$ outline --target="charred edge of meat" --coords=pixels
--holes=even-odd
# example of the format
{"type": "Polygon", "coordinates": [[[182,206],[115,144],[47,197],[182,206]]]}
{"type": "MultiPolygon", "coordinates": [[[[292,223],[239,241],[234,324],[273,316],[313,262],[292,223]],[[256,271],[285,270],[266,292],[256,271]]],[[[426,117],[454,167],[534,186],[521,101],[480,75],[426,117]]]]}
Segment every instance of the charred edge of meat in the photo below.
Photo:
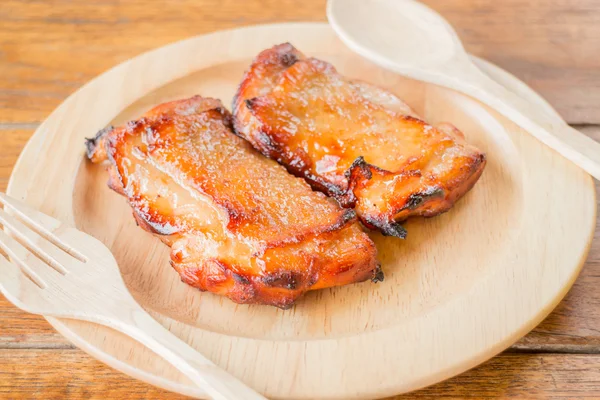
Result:
{"type": "MultiPolygon", "coordinates": [[[[258,143],[259,149],[265,156],[272,158],[276,158],[281,152],[280,147],[277,142],[274,142],[268,132],[266,132],[260,127],[256,133],[255,139],[258,143]]],[[[244,103],[250,113],[252,113],[254,105],[258,99],[257,97],[253,98],[244,100],[244,103]]],[[[234,132],[239,130],[234,122],[234,132]]],[[[237,134],[242,138],[247,139],[244,135],[237,134]]]]}
{"type": "Polygon", "coordinates": [[[127,197],[124,186],[121,176],[118,171],[117,167],[113,163],[108,169],[109,178],[108,179],[107,185],[110,189],[123,196],[127,197]]]}
{"type": "Polygon", "coordinates": [[[426,122],[421,119],[414,116],[408,115],[401,115],[401,119],[402,118],[407,121],[416,122],[424,125],[428,125],[426,122]]]}
{"type": "Polygon", "coordinates": [[[365,160],[363,156],[361,156],[354,160],[350,167],[345,171],[344,175],[348,182],[346,190],[335,193],[329,193],[329,195],[334,197],[339,202],[342,207],[349,208],[355,207],[357,200],[358,200],[354,193],[354,189],[360,181],[372,179],[372,173],[369,165],[365,160]]]}
{"type": "Polygon", "coordinates": [[[339,227],[334,228],[336,229],[341,228],[349,222],[353,220],[357,217],[355,210],[351,209],[347,209],[344,213],[341,220],[340,219],[339,227]]]}
{"type": "Polygon", "coordinates": [[[480,153],[477,157],[475,162],[471,165],[471,169],[474,171],[478,170],[483,163],[484,165],[487,161],[487,157],[485,153],[480,153]]]}
{"type": "MultiPolygon", "coordinates": [[[[260,291],[256,289],[252,283],[251,279],[246,276],[234,272],[232,265],[228,265],[227,263],[217,259],[210,260],[221,270],[222,276],[216,280],[214,284],[218,285],[222,282],[232,279],[236,284],[236,289],[233,290],[226,296],[235,302],[242,304],[254,304],[260,297],[260,291]]],[[[278,302],[272,305],[278,306],[278,302]]]]}
{"type": "Polygon", "coordinates": [[[351,208],[355,207],[356,203],[358,200],[353,191],[352,188],[348,188],[345,192],[339,193],[330,194],[330,196],[332,196],[337,200],[341,207],[346,208],[351,208]]]}
{"type": "Polygon", "coordinates": [[[250,68],[250,72],[256,65],[273,64],[279,65],[289,68],[305,56],[297,50],[291,43],[285,42],[263,51],[255,58],[250,68]]]}
{"type": "Polygon", "coordinates": [[[291,271],[280,271],[282,272],[271,273],[261,278],[262,282],[267,286],[281,288],[291,290],[297,290],[302,279],[302,275],[298,273],[291,271]]]}
{"type": "Polygon", "coordinates": [[[374,283],[376,283],[384,281],[385,277],[385,276],[381,267],[382,266],[378,264],[375,269],[374,272],[373,276],[370,280],[374,283]]]}
{"type": "Polygon", "coordinates": [[[91,160],[95,153],[99,142],[103,137],[114,129],[112,125],[100,130],[96,134],[94,138],[85,138],[86,153],[87,157],[91,160]]]}
{"type": "Polygon", "coordinates": [[[385,223],[378,226],[384,236],[390,236],[397,237],[404,240],[407,236],[407,232],[405,228],[399,223],[395,222],[391,222],[389,223],[385,223]]]}
{"type": "Polygon", "coordinates": [[[370,180],[372,177],[372,173],[370,167],[372,166],[366,162],[363,156],[360,156],[356,159],[355,159],[351,165],[345,173],[345,177],[350,180],[353,176],[355,170],[358,169],[361,173],[362,177],[366,180],[370,180]]]}
{"type": "Polygon", "coordinates": [[[294,65],[298,60],[299,62],[299,58],[297,54],[294,53],[298,51],[294,48],[295,47],[288,42],[283,44],[284,45],[289,46],[289,51],[283,52],[278,54],[278,57],[280,64],[286,67],[290,67],[294,65]]]}
{"type": "MultiPolygon", "coordinates": [[[[244,126],[240,123],[239,119],[235,117],[233,117],[232,122],[233,130],[232,128],[232,133],[237,136],[243,139],[245,139],[245,135],[241,132],[244,130],[244,126]]],[[[245,106],[245,103],[238,105],[238,95],[236,94],[232,103],[232,108],[233,112],[238,112],[237,109],[239,107],[245,106]]]]}
{"type": "Polygon", "coordinates": [[[347,192],[335,184],[330,182],[323,178],[313,174],[309,169],[296,169],[292,164],[284,165],[290,173],[297,177],[303,178],[311,187],[315,191],[323,193],[330,197],[333,197],[341,203],[340,199],[344,198],[347,192]]]}
{"type": "Polygon", "coordinates": [[[283,163],[283,162],[280,156],[281,152],[276,152],[273,158],[279,163],[283,165],[288,171],[290,173],[297,177],[302,178],[310,185],[313,190],[324,193],[328,196],[336,198],[342,198],[347,192],[337,185],[328,181],[328,180],[316,175],[311,172],[311,163],[307,156],[303,160],[301,155],[295,152],[295,156],[300,158],[301,162],[296,161],[283,163]]]}
{"type": "Polygon", "coordinates": [[[334,196],[343,207],[350,208],[354,207],[357,201],[357,197],[354,193],[354,189],[362,182],[370,180],[373,174],[372,169],[380,170],[378,168],[366,162],[363,156],[360,156],[355,159],[349,168],[345,171],[344,175],[348,182],[347,190],[340,194],[335,193],[330,195],[334,196]]]}
{"type": "Polygon", "coordinates": [[[246,277],[232,271],[231,273],[234,280],[239,283],[246,285],[250,284],[250,280],[246,277]]]}
{"type": "Polygon", "coordinates": [[[404,205],[399,211],[407,210],[412,210],[420,206],[427,201],[431,199],[436,198],[444,197],[444,191],[441,187],[433,186],[435,187],[430,187],[426,190],[421,192],[413,193],[410,195],[404,205]]]}
{"type": "Polygon", "coordinates": [[[404,240],[407,236],[407,232],[405,228],[399,223],[395,222],[389,222],[380,220],[367,216],[363,218],[364,222],[367,227],[374,227],[379,230],[385,236],[390,236],[397,237],[404,240]]]}
{"type": "Polygon", "coordinates": [[[270,156],[275,157],[280,153],[280,149],[277,143],[272,141],[270,136],[261,129],[257,132],[257,136],[256,138],[259,143],[261,152],[266,153],[266,156],[270,156]]]}
{"type": "Polygon", "coordinates": [[[250,111],[254,111],[253,108],[258,98],[259,97],[252,97],[254,98],[245,99],[244,102],[246,106],[250,111]]]}
{"type": "Polygon", "coordinates": [[[216,108],[206,110],[201,113],[204,113],[214,111],[218,112],[223,118],[223,123],[233,132],[235,132],[234,127],[234,122],[233,115],[225,108],[221,106],[219,107],[214,107],[216,108]]]}
{"type": "Polygon", "coordinates": [[[327,194],[331,197],[337,198],[345,195],[346,191],[342,190],[339,186],[329,182],[324,179],[316,179],[319,177],[315,177],[315,182],[318,182],[314,186],[318,190],[323,192],[327,194]],[[322,189],[317,188],[319,184],[322,189]]]}
{"type": "Polygon", "coordinates": [[[286,310],[290,309],[295,305],[296,299],[283,299],[278,303],[273,303],[272,305],[280,309],[285,310],[286,310]]]}

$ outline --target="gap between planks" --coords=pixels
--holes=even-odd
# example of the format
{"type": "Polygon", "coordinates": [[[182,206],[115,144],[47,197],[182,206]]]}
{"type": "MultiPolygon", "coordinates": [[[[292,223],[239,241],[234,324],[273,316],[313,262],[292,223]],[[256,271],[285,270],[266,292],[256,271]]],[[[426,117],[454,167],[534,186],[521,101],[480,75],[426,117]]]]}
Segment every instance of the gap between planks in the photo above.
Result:
{"type": "Polygon", "coordinates": [[[34,130],[38,128],[41,123],[39,122],[0,122],[0,130],[34,130]]]}
{"type": "Polygon", "coordinates": [[[15,349],[24,350],[72,350],[78,348],[69,342],[60,334],[56,333],[56,341],[48,341],[48,335],[32,335],[33,337],[29,337],[27,341],[20,341],[19,338],[9,337],[4,337],[0,338],[0,350],[17,350],[15,349]]]}

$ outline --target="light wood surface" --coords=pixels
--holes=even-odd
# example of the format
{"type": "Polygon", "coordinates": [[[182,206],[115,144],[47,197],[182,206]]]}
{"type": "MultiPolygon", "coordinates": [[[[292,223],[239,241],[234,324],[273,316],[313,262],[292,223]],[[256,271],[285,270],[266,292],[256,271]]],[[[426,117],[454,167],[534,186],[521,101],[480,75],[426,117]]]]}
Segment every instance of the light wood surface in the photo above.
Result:
{"type": "MultiPolygon", "coordinates": [[[[236,7],[234,1],[220,1],[221,7],[214,7],[216,2],[202,1],[172,3],[131,1],[126,3],[107,1],[100,4],[67,1],[39,2],[5,1],[0,6],[0,49],[0,149],[0,189],[5,190],[8,175],[20,150],[39,122],[70,93],[97,74],[119,62],[148,49],[176,40],[217,29],[261,22],[314,19],[324,20],[324,1],[306,1],[301,8],[294,7],[291,1],[246,1],[246,8],[236,7]],[[86,58],[71,56],[86,50],[86,58]],[[127,41],[118,40],[126,35],[127,41]]],[[[576,4],[565,0],[524,2],[520,0],[494,1],[430,0],[426,2],[442,13],[458,30],[470,51],[493,61],[519,76],[541,93],[573,124],[597,123],[600,98],[597,57],[589,57],[600,44],[600,4],[592,0],[581,1],[576,4]]],[[[111,397],[130,398],[148,393],[147,398],[167,398],[146,384],[126,378],[77,351],[62,354],[73,347],[39,317],[22,313],[0,298],[0,349],[22,348],[34,355],[27,357],[17,354],[8,365],[31,384],[10,385],[12,378],[4,382],[14,389],[15,398],[32,398],[50,388],[58,388],[74,398],[79,394],[117,393],[111,397]],[[82,364],[93,363],[94,381],[87,377],[82,364]],[[44,380],[49,370],[56,371],[52,379],[44,380]],[[41,354],[55,354],[55,358],[43,359],[41,354]],[[68,369],[72,359],[78,365],[68,369]]],[[[482,367],[413,396],[430,396],[449,393],[456,399],[482,393],[489,397],[510,394],[521,397],[533,393],[546,398],[557,392],[551,381],[566,389],[561,394],[582,397],[586,394],[576,388],[567,376],[560,380],[562,363],[577,366],[590,398],[597,397],[597,379],[585,380],[589,356],[558,355],[560,362],[529,363],[530,357],[553,358],[553,354],[531,355],[511,354],[511,358],[500,357],[482,367]],[[501,386],[495,385],[499,374],[506,377],[501,386]]],[[[552,314],[529,335],[515,345],[512,351],[532,351],[571,353],[596,353],[600,351],[600,293],[596,290],[600,273],[600,248],[595,238],[586,266],[570,293],[552,314]]],[[[575,126],[598,140],[600,136],[597,126],[575,126]]],[[[0,350],[2,354],[20,350],[0,350]]]]}
{"type": "Polygon", "coordinates": [[[0,292],[14,304],[23,310],[33,314],[64,319],[74,319],[99,324],[127,335],[160,356],[202,389],[211,400],[258,400],[264,398],[235,378],[216,366],[212,362],[175,336],[153,319],[131,296],[122,279],[115,259],[108,248],[95,238],[71,227],[0,192],[0,202],[4,207],[0,212],[0,223],[4,229],[0,231],[0,248],[11,260],[0,256],[0,292]]]}
{"type": "MultiPolygon", "coordinates": [[[[156,50],[130,60],[94,80],[64,102],[39,128],[18,160],[8,188],[8,193],[89,233],[106,244],[116,258],[124,280],[137,301],[172,332],[232,374],[271,398],[368,398],[388,396],[432,384],[473,367],[501,351],[537,325],[567,293],[585,260],[595,225],[595,194],[591,178],[496,112],[467,97],[447,89],[403,78],[361,59],[342,45],[328,25],[303,23],[257,26],[200,36],[156,50]],[[290,311],[270,307],[237,305],[224,298],[199,292],[183,284],[168,264],[168,249],[137,228],[124,201],[106,188],[105,170],[85,162],[79,143],[107,125],[116,125],[135,118],[155,104],[196,94],[230,100],[246,66],[258,52],[274,43],[290,41],[305,52],[332,62],[344,74],[390,89],[433,124],[451,121],[488,155],[487,170],[475,188],[450,212],[436,219],[410,221],[406,226],[411,236],[406,242],[372,233],[386,277],[382,284],[361,284],[310,293],[290,311]],[[553,197],[553,202],[539,202],[539,198],[553,197]]],[[[157,385],[186,394],[202,394],[170,366],[124,336],[95,324],[49,317],[50,322],[78,346],[118,369],[157,385]]],[[[486,71],[513,88],[514,79],[487,66],[486,71]]]]}

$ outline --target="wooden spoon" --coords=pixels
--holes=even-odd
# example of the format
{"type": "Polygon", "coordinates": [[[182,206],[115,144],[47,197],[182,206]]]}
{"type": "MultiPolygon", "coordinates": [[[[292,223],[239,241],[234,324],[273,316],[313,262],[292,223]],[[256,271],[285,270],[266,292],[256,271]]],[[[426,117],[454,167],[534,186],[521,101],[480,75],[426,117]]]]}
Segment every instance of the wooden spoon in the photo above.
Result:
{"type": "Polygon", "coordinates": [[[491,79],[474,65],[453,28],[437,13],[421,3],[411,0],[328,0],[327,11],[329,22],[344,43],[355,52],[381,66],[408,77],[446,87],[467,94],[496,110],[596,178],[600,180],[600,144],[548,114],[546,110],[508,90],[491,79]]]}

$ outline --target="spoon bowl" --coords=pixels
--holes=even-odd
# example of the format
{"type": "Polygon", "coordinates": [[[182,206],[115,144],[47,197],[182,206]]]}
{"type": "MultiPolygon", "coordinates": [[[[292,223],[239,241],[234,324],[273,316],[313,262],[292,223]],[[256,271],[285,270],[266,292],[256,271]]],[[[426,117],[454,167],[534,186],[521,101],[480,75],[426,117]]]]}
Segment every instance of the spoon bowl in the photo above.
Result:
{"type": "Polygon", "coordinates": [[[424,68],[431,69],[443,67],[457,57],[467,55],[456,33],[445,19],[423,4],[410,0],[389,1],[385,0],[340,0],[328,2],[327,12],[330,23],[338,34],[348,46],[370,59],[378,59],[377,64],[384,64],[393,61],[395,65],[407,68],[424,68]],[[351,24],[353,29],[347,29],[351,24]],[[376,33],[372,27],[377,27],[376,33]]]}

